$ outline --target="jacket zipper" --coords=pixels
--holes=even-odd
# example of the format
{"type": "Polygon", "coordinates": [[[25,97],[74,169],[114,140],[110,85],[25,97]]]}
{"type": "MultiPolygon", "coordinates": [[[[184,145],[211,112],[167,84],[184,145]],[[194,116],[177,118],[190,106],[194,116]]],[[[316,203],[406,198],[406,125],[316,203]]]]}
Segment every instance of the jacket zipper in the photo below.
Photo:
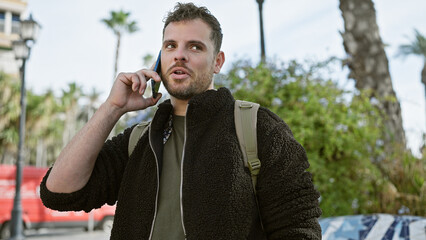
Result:
{"type": "MultiPolygon", "coordinates": [[[[185,239],[187,239],[186,235],[186,231],[184,223],[183,210],[182,196],[183,182],[183,167],[185,152],[187,136],[187,128],[186,124],[187,120],[187,114],[185,114],[184,127],[184,140],[182,156],[181,163],[181,173],[180,192],[180,202],[181,220],[182,226],[185,239]]],[[[188,105],[187,108],[188,110],[188,105]]]]}
{"type": "Polygon", "coordinates": [[[158,201],[159,189],[160,185],[159,180],[159,170],[158,159],[155,151],[152,145],[151,132],[151,127],[150,125],[149,132],[149,142],[151,149],[153,152],[155,157],[157,169],[157,188],[155,204],[154,216],[153,217],[151,229],[149,237],[149,240],[153,239],[152,238],[155,222],[157,214],[158,201]]]}

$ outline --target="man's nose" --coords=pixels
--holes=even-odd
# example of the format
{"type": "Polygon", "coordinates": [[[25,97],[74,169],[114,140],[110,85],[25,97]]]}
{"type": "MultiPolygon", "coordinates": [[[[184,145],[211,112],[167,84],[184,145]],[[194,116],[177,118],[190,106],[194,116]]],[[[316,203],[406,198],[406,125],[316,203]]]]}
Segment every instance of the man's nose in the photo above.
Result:
{"type": "Polygon", "coordinates": [[[182,48],[178,48],[176,52],[175,50],[175,54],[174,59],[176,62],[179,61],[183,62],[187,62],[188,60],[187,52],[182,48]]]}

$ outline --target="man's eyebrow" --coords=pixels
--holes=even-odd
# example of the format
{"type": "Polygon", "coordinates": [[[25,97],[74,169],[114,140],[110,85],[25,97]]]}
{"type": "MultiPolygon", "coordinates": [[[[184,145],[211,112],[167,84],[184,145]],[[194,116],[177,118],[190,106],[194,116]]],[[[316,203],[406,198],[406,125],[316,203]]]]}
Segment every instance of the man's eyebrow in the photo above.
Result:
{"type": "MultiPolygon", "coordinates": [[[[190,45],[196,44],[201,46],[205,48],[207,47],[205,43],[201,41],[195,40],[191,40],[186,43],[190,45]]],[[[176,43],[176,41],[171,39],[169,40],[164,40],[163,42],[163,46],[167,46],[168,44],[172,44],[176,43]]]]}
{"type": "Polygon", "coordinates": [[[166,46],[167,44],[176,43],[176,41],[172,40],[164,40],[163,42],[163,46],[166,46]]]}
{"type": "Polygon", "coordinates": [[[204,42],[195,40],[194,40],[187,42],[191,45],[195,44],[198,45],[203,46],[201,47],[206,48],[206,44],[204,42]]]}

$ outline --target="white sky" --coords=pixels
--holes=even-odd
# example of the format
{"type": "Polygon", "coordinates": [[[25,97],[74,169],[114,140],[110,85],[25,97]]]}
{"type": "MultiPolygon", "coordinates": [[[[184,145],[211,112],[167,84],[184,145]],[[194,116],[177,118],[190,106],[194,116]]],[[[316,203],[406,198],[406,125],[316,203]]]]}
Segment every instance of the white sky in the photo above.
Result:
{"type": "MultiPolygon", "coordinates": [[[[32,50],[31,57],[27,65],[26,79],[28,87],[40,93],[50,88],[58,92],[70,82],[74,81],[83,86],[86,92],[90,91],[93,87],[102,92],[103,101],[112,85],[115,43],[115,37],[99,19],[109,17],[109,11],[122,9],[131,12],[131,19],[136,20],[141,30],[131,35],[125,35],[122,39],[119,67],[119,71],[136,71],[142,67],[142,57],[148,54],[156,55],[161,45],[163,19],[166,13],[174,7],[176,1],[168,0],[153,0],[149,1],[133,0],[46,0],[40,1],[28,0],[28,10],[42,26],[39,38],[32,50]]],[[[345,56],[339,31],[343,31],[343,21],[340,13],[338,0],[266,0],[263,6],[266,51],[267,57],[275,57],[284,61],[292,59],[323,59],[332,55],[340,57],[345,56]]],[[[388,46],[386,50],[390,63],[391,74],[394,88],[401,103],[404,125],[410,148],[418,155],[422,140],[422,134],[425,130],[425,92],[420,80],[420,74],[424,61],[419,57],[409,57],[404,60],[394,58],[398,45],[406,43],[413,38],[414,27],[426,35],[426,0],[375,0],[377,19],[382,39],[388,46]]],[[[195,0],[194,3],[208,7],[221,23],[224,35],[222,50],[226,53],[225,72],[236,59],[249,58],[254,62],[258,62],[260,53],[258,6],[255,0],[195,0]]],[[[340,76],[346,77],[346,73],[340,76]]]]}

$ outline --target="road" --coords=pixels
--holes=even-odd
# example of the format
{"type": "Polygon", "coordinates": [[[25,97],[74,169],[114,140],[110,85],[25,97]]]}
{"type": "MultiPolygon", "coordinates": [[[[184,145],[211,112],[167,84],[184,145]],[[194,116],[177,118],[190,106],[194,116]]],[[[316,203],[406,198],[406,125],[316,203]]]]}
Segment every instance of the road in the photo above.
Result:
{"type": "Polygon", "coordinates": [[[27,230],[25,233],[25,238],[31,240],[53,240],[51,239],[60,240],[77,240],[81,239],[88,240],[108,240],[111,234],[98,230],[99,231],[88,232],[83,229],[52,229],[41,229],[39,230],[27,230]]]}

